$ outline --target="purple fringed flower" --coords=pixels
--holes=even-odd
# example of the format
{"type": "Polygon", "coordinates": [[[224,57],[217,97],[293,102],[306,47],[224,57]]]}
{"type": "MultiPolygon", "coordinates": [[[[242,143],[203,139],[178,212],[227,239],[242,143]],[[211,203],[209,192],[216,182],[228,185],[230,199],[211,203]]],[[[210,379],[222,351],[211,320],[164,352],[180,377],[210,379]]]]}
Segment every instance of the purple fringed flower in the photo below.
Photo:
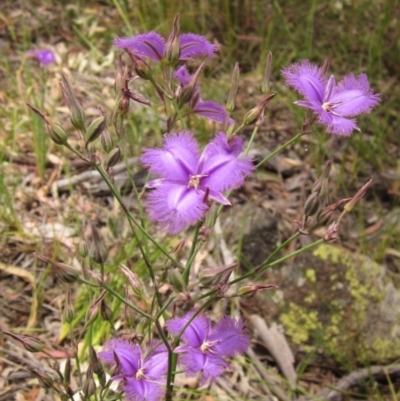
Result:
{"type": "Polygon", "coordinates": [[[44,49],[40,49],[38,50],[28,50],[27,54],[36,58],[40,63],[43,66],[50,64],[55,62],[55,56],[52,50],[44,49]]]}
{"type": "MultiPolygon", "coordinates": [[[[213,101],[209,100],[204,101],[200,97],[199,89],[197,84],[190,99],[188,104],[194,113],[221,124],[227,123],[228,126],[234,124],[234,120],[229,117],[227,112],[223,106],[213,101]]],[[[175,71],[174,76],[182,85],[182,89],[187,85],[188,85],[192,77],[187,70],[186,66],[182,66],[175,71]]]]}
{"type": "MultiPolygon", "coordinates": [[[[165,57],[166,45],[164,38],[158,33],[152,31],[150,32],[137,35],[130,38],[118,38],[114,40],[114,45],[119,48],[129,48],[139,57],[147,57],[157,61],[159,61],[165,57]]],[[[179,37],[180,47],[180,60],[187,60],[196,57],[207,57],[211,58],[220,46],[211,44],[205,37],[189,33],[188,34],[184,34],[179,37]]]]}
{"type": "MultiPolygon", "coordinates": [[[[249,345],[249,338],[244,332],[245,329],[243,320],[236,321],[227,316],[223,318],[213,327],[209,318],[204,315],[199,315],[193,320],[185,330],[181,337],[185,344],[176,348],[174,352],[180,353],[179,362],[184,368],[187,375],[192,376],[202,371],[202,385],[209,380],[213,380],[222,374],[225,369],[229,369],[230,365],[225,359],[245,352],[249,345]]],[[[169,320],[166,324],[167,329],[175,336],[179,334],[193,315],[193,311],[180,318],[169,320]]]]}
{"type": "Polygon", "coordinates": [[[104,345],[104,350],[98,353],[99,358],[103,360],[106,364],[111,365],[114,372],[116,372],[112,379],[115,380],[122,380],[127,399],[133,401],[158,401],[164,392],[162,386],[164,383],[162,376],[166,374],[168,361],[167,350],[165,346],[161,345],[152,350],[149,355],[143,357],[141,349],[139,345],[124,340],[116,339],[112,339],[104,345]]]}
{"type": "Polygon", "coordinates": [[[235,137],[228,140],[225,134],[221,132],[206,146],[200,156],[198,144],[191,132],[186,131],[165,135],[163,149],[145,149],[140,161],[148,168],[151,173],[158,174],[162,177],[149,182],[146,187],[155,189],[148,195],[147,207],[151,220],[161,223],[163,229],[168,230],[170,234],[174,234],[202,219],[209,207],[209,199],[213,200],[225,205],[230,205],[229,201],[221,192],[240,186],[244,183],[244,176],[249,174],[253,168],[251,159],[247,157],[239,157],[243,147],[241,138],[235,137]]]}
{"type": "Polygon", "coordinates": [[[354,117],[362,113],[369,113],[374,106],[380,101],[379,95],[372,92],[366,74],[361,74],[357,77],[352,74],[347,75],[337,85],[334,76],[327,78],[324,74],[321,68],[306,60],[292,65],[282,71],[282,73],[286,80],[287,85],[293,88],[303,95],[305,99],[294,103],[300,106],[312,109],[318,117],[318,122],[327,126],[327,132],[338,135],[349,136],[353,130],[359,130],[354,117]]]}
{"type": "Polygon", "coordinates": [[[180,45],[180,59],[185,60],[190,59],[196,57],[206,57],[210,58],[213,57],[214,53],[218,51],[220,47],[219,45],[214,45],[207,41],[207,39],[203,36],[190,33],[180,35],[179,39],[180,45]]]}

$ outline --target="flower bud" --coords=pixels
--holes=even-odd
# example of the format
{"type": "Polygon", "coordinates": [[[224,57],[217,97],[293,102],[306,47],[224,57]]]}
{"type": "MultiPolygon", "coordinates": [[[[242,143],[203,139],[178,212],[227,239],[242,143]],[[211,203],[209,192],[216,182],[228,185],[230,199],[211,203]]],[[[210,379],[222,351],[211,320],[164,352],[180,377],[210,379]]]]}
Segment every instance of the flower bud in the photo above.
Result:
{"type": "Polygon", "coordinates": [[[78,251],[81,257],[84,258],[88,255],[88,247],[85,241],[80,241],[79,245],[78,246],[78,251]]]}
{"type": "Polygon", "coordinates": [[[191,78],[191,79],[188,84],[184,86],[179,94],[177,99],[179,108],[186,104],[191,100],[192,96],[196,91],[197,83],[200,73],[204,65],[204,61],[198,68],[194,75],[191,78]]]}
{"type": "Polygon", "coordinates": [[[116,95],[120,95],[122,88],[123,88],[127,73],[126,68],[123,67],[122,60],[122,56],[120,53],[117,58],[116,72],[115,79],[114,88],[116,95]]]}
{"type": "Polygon", "coordinates": [[[71,361],[69,357],[68,357],[65,364],[63,378],[63,383],[64,387],[70,386],[69,385],[71,381],[71,361]]]}
{"type": "Polygon", "coordinates": [[[100,296],[92,302],[86,314],[85,318],[86,322],[85,326],[87,327],[88,326],[96,320],[99,314],[100,308],[106,294],[106,290],[103,290],[100,296]]]}
{"type": "Polygon", "coordinates": [[[26,369],[27,369],[35,375],[39,382],[40,386],[46,389],[49,389],[53,387],[54,380],[53,380],[49,374],[45,373],[41,373],[31,368],[27,367],[26,369]]]}
{"type": "Polygon", "coordinates": [[[35,107],[28,103],[26,103],[29,108],[43,120],[46,124],[47,130],[49,134],[51,140],[55,143],[59,145],[63,145],[67,143],[67,135],[63,128],[58,124],[53,121],[53,120],[46,116],[39,110],[35,107]]]}
{"type": "Polygon", "coordinates": [[[313,192],[308,198],[305,203],[304,208],[304,212],[307,217],[313,216],[314,214],[318,213],[321,208],[321,198],[319,193],[317,192],[313,192]]]}
{"type": "Polygon", "coordinates": [[[112,149],[110,153],[108,154],[106,162],[106,168],[108,169],[114,167],[121,159],[121,151],[119,147],[112,149]]]}
{"type": "Polygon", "coordinates": [[[276,94],[270,94],[265,97],[259,104],[245,114],[243,121],[244,126],[250,125],[257,121],[257,120],[264,110],[264,109],[266,105],[270,100],[276,96],[276,94]]]}
{"type": "Polygon", "coordinates": [[[324,196],[327,194],[328,188],[328,180],[330,172],[332,165],[333,159],[329,159],[326,163],[322,174],[315,182],[313,185],[312,190],[313,192],[317,192],[324,196]]]}
{"type": "Polygon", "coordinates": [[[67,292],[63,313],[63,320],[68,323],[72,323],[72,320],[73,322],[75,316],[74,309],[72,304],[71,295],[71,293],[72,291],[70,287],[67,292]]]}
{"type": "Polygon", "coordinates": [[[137,275],[131,271],[128,267],[122,264],[119,267],[127,279],[133,290],[136,292],[140,291],[142,288],[142,287],[137,275]]]}
{"type": "Polygon", "coordinates": [[[85,136],[86,146],[90,143],[96,140],[101,134],[106,127],[106,118],[103,116],[101,116],[92,121],[85,133],[85,136]]]}
{"type": "Polygon", "coordinates": [[[257,291],[265,289],[275,289],[279,288],[279,287],[273,284],[265,284],[267,285],[251,283],[243,286],[239,288],[238,293],[239,297],[240,296],[250,297],[255,295],[257,291]]]}
{"type": "Polygon", "coordinates": [[[56,262],[41,254],[34,252],[33,255],[40,260],[51,265],[54,269],[57,276],[63,281],[67,283],[73,283],[77,281],[79,277],[80,272],[73,267],[64,263],[56,262]]]}
{"type": "Polygon", "coordinates": [[[140,58],[135,55],[131,49],[127,48],[124,49],[130,57],[133,63],[134,69],[137,75],[141,78],[145,80],[151,80],[152,78],[152,71],[150,65],[140,58]]]}
{"type": "Polygon", "coordinates": [[[65,131],[60,125],[56,123],[52,120],[46,116],[47,130],[50,138],[55,144],[60,145],[65,145],[67,142],[67,135],[65,131]]]}
{"type": "Polygon", "coordinates": [[[182,276],[178,269],[174,268],[170,268],[168,272],[168,280],[172,286],[178,293],[183,292],[185,288],[185,284],[182,276]]]}
{"type": "Polygon", "coordinates": [[[344,206],[344,211],[348,213],[352,211],[354,207],[358,202],[365,194],[369,187],[371,186],[372,182],[372,176],[367,182],[356,194],[351,200],[351,201],[344,206]]]}
{"type": "Polygon", "coordinates": [[[43,351],[43,345],[35,338],[31,336],[23,335],[17,335],[10,332],[3,331],[3,333],[11,337],[20,342],[27,351],[32,353],[39,352],[43,351]]]}
{"type": "Polygon", "coordinates": [[[86,373],[86,377],[82,390],[84,395],[88,400],[96,391],[96,385],[93,377],[93,373],[90,367],[90,365],[86,373]]]}
{"type": "Polygon", "coordinates": [[[228,112],[232,112],[234,110],[235,106],[235,98],[238,90],[239,82],[240,71],[238,62],[236,63],[233,70],[232,74],[230,91],[228,97],[226,105],[226,109],[228,112]]]}
{"type": "Polygon", "coordinates": [[[171,66],[175,67],[179,60],[180,54],[180,44],[179,40],[180,30],[180,19],[179,14],[176,14],[173,25],[173,28],[170,34],[166,44],[166,50],[165,55],[171,66]]]}
{"type": "Polygon", "coordinates": [[[91,259],[95,262],[99,264],[103,264],[107,261],[109,252],[107,247],[104,242],[101,236],[99,231],[95,225],[91,224],[91,239],[88,254],[91,259]]]}
{"type": "Polygon", "coordinates": [[[71,121],[75,128],[80,129],[78,130],[85,131],[85,119],[86,119],[84,110],[77,98],[74,91],[71,86],[69,82],[64,74],[62,74],[62,82],[60,85],[61,91],[65,100],[70,111],[70,117],[71,121]]]}
{"type": "Polygon", "coordinates": [[[104,298],[100,305],[100,312],[103,319],[104,320],[110,322],[112,321],[112,312],[111,310],[105,302],[104,298]]]}
{"type": "Polygon", "coordinates": [[[266,63],[265,71],[264,74],[261,87],[261,92],[265,94],[266,93],[268,92],[269,88],[270,79],[272,66],[272,53],[270,52],[268,52],[266,63]]]}
{"type": "Polygon", "coordinates": [[[108,153],[112,150],[114,145],[113,140],[110,133],[108,129],[106,129],[101,133],[100,138],[100,140],[103,150],[108,153]]]}
{"type": "Polygon", "coordinates": [[[336,239],[335,234],[338,232],[339,228],[339,224],[336,222],[334,222],[330,224],[324,237],[324,240],[327,241],[331,241],[336,239]]]}

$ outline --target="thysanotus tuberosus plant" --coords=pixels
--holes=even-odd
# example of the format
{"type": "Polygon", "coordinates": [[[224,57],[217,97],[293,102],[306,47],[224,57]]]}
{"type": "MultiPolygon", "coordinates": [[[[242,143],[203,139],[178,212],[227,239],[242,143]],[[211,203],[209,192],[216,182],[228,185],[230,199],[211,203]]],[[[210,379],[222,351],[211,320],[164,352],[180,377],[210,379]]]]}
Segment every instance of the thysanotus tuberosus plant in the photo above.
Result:
{"type": "MultiPolygon", "coordinates": [[[[210,236],[224,207],[229,207],[232,191],[243,186],[247,178],[274,156],[305,135],[312,135],[312,126],[317,123],[325,126],[327,134],[347,136],[359,128],[355,118],[362,113],[369,113],[381,98],[370,88],[366,74],[356,76],[350,73],[337,82],[328,72],[328,61],[321,66],[304,59],[281,69],[285,82],[303,97],[294,103],[309,110],[297,134],[262,160],[253,160],[249,155],[253,141],[264,118],[264,109],[277,93],[268,93],[272,56],[268,55],[265,75],[261,84],[264,99],[245,114],[241,121],[236,121],[231,115],[239,82],[239,65],[233,69],[231,89],[225,105],[202,97],[201,75],[206,68],[210,69],[220,47],[204,37],[191,33],[181,33],[178,15],[167,39],[154,31],[140,34],[130,38],[116,38],[113,44],[119,51],[115,84],[116,107],[109,116],[101,106],[98,118],[89,121],[83,108],[74,91],[74,85],[64,75],[59,86],[69,110],[72,124],[80,136],[80,144],[70,142],[68,133],[61,125],[33,106],[28,106],[45,121],[51,141],[69,150],[100,175],[120,205],[134,237],[152,282],[152,287],[144,292],[135,270],[121,264],[119,271],[109,271],[110,253],[98,228],[90,223],[82,228],[83,236],[80,248],[82,271],[37,253],[38,259],[53,266],[58,274],[67,282],[78,282],[92,288],[95,299],[87,310],[84,331],[92,332],[94,321],[100,316],[112,325],[112,337],[106,340],[97,351],[89,344],[89,366],[85,372],[81,369],[79,351],[75,351],[78,389],[71,387],[71,361],[62,369],[54,364],[59,380],[39,371],[35,372],[41,384],[56,391],[62,399],[109,400],[153,401],[174,399],[177,374],[196,378],[199,387],[215,380],[231,367],[231,360],[247,351],[250,344],[250,335],[244,318],[235,310],[226,308],[217,320],[207,314],[214,303],[242,296],[248,297],[263,289],[275,287],[259,281],[260,273],[323,242],[337,239],[343,217],[352,210],[371,184],[371,179],[352,197],[334,200],[328,198],[328,182],[332,160],[327,160],[321,176],[316,180],[304,206],[301,219],[294,222],[295,233],[271,253],[263,262],[243,273],[235,271],[236,264],[216,271],[212,287],[201,285],[201,271],[194,272],[196,258],[210,236]],[[135,187],[133,196],[137,198],[139,214],[130,210],[114,182],[113,169],[125,153],[121,146],[129,128],[123,123],[133,101],[164,115],[158,145],[144,148],[139,161],[148,174],[142,193],[135,187]],[[126,318],[136,322],[129,336],[120,337],[108,304],[112,298],[124,306],[126,318]],[[272,258],[301,235],[308,235],[321,226],[326,228],[325,236],[280,258],[272,258]],[[208,143],[203,143],[196,130],[196,123],[200,118],[211,121],[208,143]],[[113,274],[123,276],[125,293],[118,292],[111,284],[113,274]],[[138,81],[144,82],[141,93],[133,92],[133,84],[138,81]],[[154,252],[165,262],[161,270],[150,252],[154,252]],[[246,142],[242,132],[252,126],[251,138],[246,142]],[[171,250],[169,240],[175,235],[179,240],[177,246],[171,250]],[[135,302],[141,296],[148,296],[148,302],[135,302]],[[160,290],[167,282],[171,292],[160,290]],[[185,241],[192,243],[185,254],[185,241]]],[[[45,347],[32,337],[12,335],[31,352],[43,351],[45,347]]],[[[48,52],[33,52],[29,54],[35,56],[44,68],[52,59],[48,52]]],[[[75,319],[72,304],[68,300],[64,313],[65,322],[70,323],[75,319]]]]}

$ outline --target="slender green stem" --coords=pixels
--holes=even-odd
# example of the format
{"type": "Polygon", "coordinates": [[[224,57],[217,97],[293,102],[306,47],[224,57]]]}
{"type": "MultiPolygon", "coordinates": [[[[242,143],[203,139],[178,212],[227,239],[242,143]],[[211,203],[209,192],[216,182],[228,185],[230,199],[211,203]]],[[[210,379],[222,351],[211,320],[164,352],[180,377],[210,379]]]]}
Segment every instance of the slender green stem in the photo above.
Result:
{"type": "Polygon", "coordinates": [[[198,243],[198,237],[200,229],[202,224],[198,224],[195,229],[190,255],[187,262],[184,270],[182,276],[183,279],[185,284],[188,285],[190,273],[190,270],[194,259],[198,251],[201,247],[203,243],[201,240],[199,244],[198,243]],[[197,247],[195,246],[198,245],[197,247]]]}
{"type": "MultiPolygon", "coordinates": [[[[126,207],[120,194],[111,182],[107,174],[101,165],[95,164],[94,166],[108,186],[117,200],[121,206],[125,214],[128,218],[128,221],[132,222],[160,251],[174,264],[179,267],[183,269],[182,264],[174,258],[154,239],[142,226],[131,214],[126,207]]],[[[136,236],[134,229],[133,231],[134,235],[136,236]]]]}
{"type": "MultiPolygon", "coordinates": [[[[249,272],[236,278],[228,283],[228,286],[234,284],[261,272],[287,260],[324,242],[324,240],[320,239],[302,248],[282,257],[272,262],[268,263],[269,260],[272,254],[260,265],[249,272]]],[[[194,300],[197,302],[201,300],[212,296],[216,294],[217,290],[213,289],[201,295],[194,300]]],[[[280,246],[280,250],[287,244],[298,236],[295,234],[291,237],[280,246]]],[[[275,252],[275,254],[279,251],[275,252]]]]}
{"type": "Polygon", "coordinates": [[[324,239],[320,239],[316,241],[291,253],[280,258],[274,261],[269,263],[265,261],[260,265],[249,272],[229,282],[228,285],[231,285],[255,274],[258,274],[272,267],[304,252],[324,242],[324,239]]]}
{"type": "Polygon", "coordinates": [[[182,125],[182,129],[186,129],[186,125],[182,115],[182,113],[180,109],[176,100],[177,99],[173,99],[172,102],[174,109],[182,125]]]}
{"type": "Polygon", "coordinates": [[[267,156],[255,166],[258,168],[268,161],[277,154],[279,153],[286,148],[286,147],[295,142],[301,137],[301,131],[292,138],[267,156]]]}
{"type": "Polygon", "coordinates": [[[300,234],[301,233],[297,232],[294,234],[289,238],[285,241],[272,252],[265,260],[262,264],[268,263],[270,259],[274,256],[287,246],[287,245],[300,236],[300,234]]]}
{"type": "Polygon", "coordinates": [[[253,131],[248,144],[246,149],[245,154],[247,156],[249,152],[255,137],[258,131],[259,127],[260,126],[256,125],[253,131]]]}
{"type": "Polygon", "coordinates": [[[141,310],[134,305],[129,302],[125,299],[118,293],[106,284],[102,282],[102,286],[114,296],[118,299],[123,303],[129,307],[134,310],[142,316],[148,319],[152,320],[152,316],[141,310]]]}

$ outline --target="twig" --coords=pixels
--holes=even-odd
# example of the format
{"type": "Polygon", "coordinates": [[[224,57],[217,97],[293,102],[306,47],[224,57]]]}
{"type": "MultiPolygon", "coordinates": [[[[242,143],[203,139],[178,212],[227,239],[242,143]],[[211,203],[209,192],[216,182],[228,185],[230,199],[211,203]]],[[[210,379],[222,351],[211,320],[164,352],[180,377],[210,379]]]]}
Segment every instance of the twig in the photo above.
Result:
{"type": "Polygon", "coordinates": [[[396,376],[400,376],[400,365],[387,366],[373,366],[355,371],[352,372],[348,375],[339,380],[335,386],[324,388],[318,395],[310,397],[303,397],[298,401],[309,401],[317,399],[327,401],[340,401],[346,391],[364,381],[372,378],[377,379],[384,379],[388,377],[392,378],[396,376]]]}

